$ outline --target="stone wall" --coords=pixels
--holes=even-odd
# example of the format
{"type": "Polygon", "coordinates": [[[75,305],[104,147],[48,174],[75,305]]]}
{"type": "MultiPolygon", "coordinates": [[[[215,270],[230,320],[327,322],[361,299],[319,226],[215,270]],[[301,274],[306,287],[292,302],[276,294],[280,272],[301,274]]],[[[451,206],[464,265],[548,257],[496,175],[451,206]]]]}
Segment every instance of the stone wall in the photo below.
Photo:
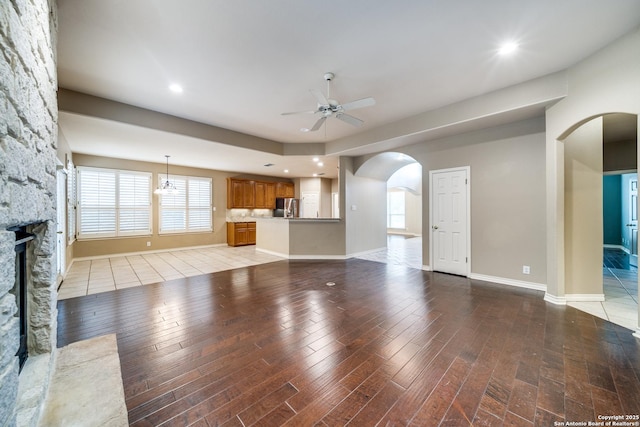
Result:
{"type": "MultiPolygon", "coordinates": [[[[13,226],[35,224],[28,230],[37,236],[30,246],[30,274],[28,290],[29,355],[50,354],[55,347],[56,320],[55,259],[56,229],[55,225],[56,193],[57,85],[55,49],[57,26],[55,0],[1,0],[0,5],[0,426],[31,425],[38,416],[37,409],[32,410],[32,417],[17,421],[16,406],[18,382],[18,359],[14,356],[18,346],[19,324],[15,314],[17,310],[14,295],[9,292],[13,288],[15,273],[14,233],[6,229],[13,226]]],[[[37,407],[43,396],[35,398],[37,407]]]]}

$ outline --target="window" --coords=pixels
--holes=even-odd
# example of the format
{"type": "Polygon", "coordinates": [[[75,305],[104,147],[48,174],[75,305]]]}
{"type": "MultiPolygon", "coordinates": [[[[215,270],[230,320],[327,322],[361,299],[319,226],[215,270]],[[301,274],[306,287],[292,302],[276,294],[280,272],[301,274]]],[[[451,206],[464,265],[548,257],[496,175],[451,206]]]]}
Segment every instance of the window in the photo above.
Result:
{"type": "Polygon", "coordinates": [[[67,217],[68,243],[71,244],[76,238],[76,222],[77,214],[76,216],[77,195],[76,176],[77,172],[75,166],[70,159],[67,164],[68,175],[67,176],[67,217]]]}
{"type": "MultiPolygon", "coordinates": [[[[160,195],[160,233],[206,232],[212,230],[212,196],[211,192],[212,180],[207,178],[176,176],[171,175],[170,179],[178,190],[177,194],[160,195]]],[[[167,179],[163,176],[159,176],[160,183],[167,179]]]]}
{"type": "Polygon", "coordinates": [[[78,167],[78,238],[116,237],[146,235],[151,234],[151,173],[78,167]]]}
{"type": "Polygon", "coordinates": [[[404,191],[387,191],[387,228],[401,229],[405,229],[405,195],[404,191]]]}

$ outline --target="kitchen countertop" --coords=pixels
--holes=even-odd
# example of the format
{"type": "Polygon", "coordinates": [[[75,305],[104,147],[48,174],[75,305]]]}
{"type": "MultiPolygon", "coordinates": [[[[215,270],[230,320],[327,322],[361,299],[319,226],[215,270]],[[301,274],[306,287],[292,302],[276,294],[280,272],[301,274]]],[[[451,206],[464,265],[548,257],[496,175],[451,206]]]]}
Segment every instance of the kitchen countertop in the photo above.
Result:
{"type": "Polygon", "coordinates": [[[342,219],[338,218],[319,218],[289,217],[288,218],[282,217],[258,217],[253,219],[268,220],[287,220],[294,221],[299,222],[297,221],[312,222],[338,222],[342,219]]]}

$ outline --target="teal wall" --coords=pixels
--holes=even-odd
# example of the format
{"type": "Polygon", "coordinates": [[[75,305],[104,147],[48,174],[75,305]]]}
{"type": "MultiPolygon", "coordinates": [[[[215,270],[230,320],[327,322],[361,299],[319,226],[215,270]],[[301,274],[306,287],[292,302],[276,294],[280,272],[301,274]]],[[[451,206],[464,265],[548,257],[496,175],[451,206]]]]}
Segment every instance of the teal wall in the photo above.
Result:
{"type": "Polygon", "coordinates": [[[603,177],[603,240],[605,245],[622,245],[622,182],[621,175],[607,175],[603,177]]]}

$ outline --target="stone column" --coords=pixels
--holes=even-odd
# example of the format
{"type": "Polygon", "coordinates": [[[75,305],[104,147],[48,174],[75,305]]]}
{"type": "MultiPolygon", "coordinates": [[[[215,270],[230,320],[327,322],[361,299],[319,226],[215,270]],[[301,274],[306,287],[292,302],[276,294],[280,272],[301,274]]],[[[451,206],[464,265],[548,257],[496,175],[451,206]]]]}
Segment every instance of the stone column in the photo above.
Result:
{"type": "MultiPolygon", "coordinates": [[[[29,355],[50,354],[55,347],[56,322],[55,255],[56,188],[57,110],[56,38],[57,24],[55,0],[1,0],[0,5],[0,426],[33,425],[38,416],[46,387],[33,398],[33,408],[27,416],[16,414],[18,379],[18,361],[15,355],[18,343],[19,326],[15,296],[10,292],[15,282],[15,234],[6,228],[31,224],[29,231],[37,236],[30,246],[28,297],[28,341],[29,355]]],[[[41,382],[48,382],[47,372],[41,382]]]]}

